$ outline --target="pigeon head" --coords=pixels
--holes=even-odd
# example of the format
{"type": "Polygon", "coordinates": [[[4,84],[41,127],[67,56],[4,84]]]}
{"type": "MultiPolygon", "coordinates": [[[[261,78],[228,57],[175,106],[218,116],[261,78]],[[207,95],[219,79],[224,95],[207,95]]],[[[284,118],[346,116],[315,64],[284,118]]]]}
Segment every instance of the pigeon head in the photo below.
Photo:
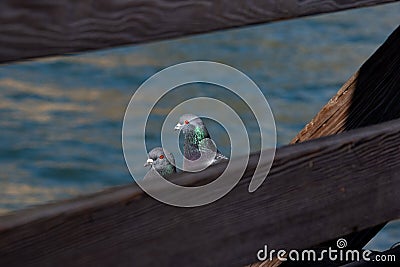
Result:
{"type": "Polygon", "coordinates": [[[174,129],[178,131],[182,131],[185,137],[185,140],[189,138],[190,143],[195,144],[193,145],[198,145],[200,141],[206,138],[210,137],[208,132],[203,122],[198,116],[190,114],[185,114],[180,117],[179,121],[175,127],[174,129]]]}
{"type": "Polygon", "coordinates": [[[203,122],[198,116],[190,114],[185,114],[180,117],[179,121],[175,127],[175,130],[183,133],[184,137],[184,155],[185,159],[193,161],[199,159],[201,155],[200,150],[204,142],[210,139],[209,133],[206,127],[203,122]]]}
{"type": "Polygon", "coordinates": [[[162,176],[167,176],[176,173],[175,161],[173,156],[170,152],[165,151],[160,147],[156,147],[151,150],[148,155],[148,159],[144,166],[146,167],[149,166],[155,170],[162,176]],[[168,156],[171,160],[171,162],[168,160],[166,154],[168,154],[168,156]]]}

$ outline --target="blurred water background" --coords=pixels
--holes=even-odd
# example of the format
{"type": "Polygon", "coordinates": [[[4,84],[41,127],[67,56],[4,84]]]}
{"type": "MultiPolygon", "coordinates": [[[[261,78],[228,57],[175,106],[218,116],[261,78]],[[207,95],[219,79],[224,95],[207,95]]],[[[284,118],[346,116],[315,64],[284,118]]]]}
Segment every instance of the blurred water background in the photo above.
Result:
{"type": "MultiPolygon", "coordinates": [[[[376,49],[399,24],[400,3],[381,6],[244,28],[135,46],[120,48],[74,56],[49,58],[0,66],[0,214],[29,206],[97,191],[110,186],[131,183],[132,179],[124,162],[121,145],[121,129],[125,109],[132,95],[142,82],[158,71],[173,64],[194,60],[209,60],[228,64],[242,71],[255,81],[268,99],[276,120],[278,145],[287,144],[336,92],[342,85],[376,49]]],[[[367,247],[376,249],[385,249],[400,239],[400,222],[392,222],[367,247]]],[[[224,99],[224,91],[193,86],[184,91],[187,96],[206,96],[224,99]]],[[[221,151],[229,154],[229,139],[217,126],[211,126],[212,135],[221,151]]],[[[182,94],[177,95],[161,103],[152,119],[157,121],[162,119],[168,105],[179,100],[182,94]]],[[[151,127],[147,134],[149,148],[159,144],[159,127],[151,127]]]]}

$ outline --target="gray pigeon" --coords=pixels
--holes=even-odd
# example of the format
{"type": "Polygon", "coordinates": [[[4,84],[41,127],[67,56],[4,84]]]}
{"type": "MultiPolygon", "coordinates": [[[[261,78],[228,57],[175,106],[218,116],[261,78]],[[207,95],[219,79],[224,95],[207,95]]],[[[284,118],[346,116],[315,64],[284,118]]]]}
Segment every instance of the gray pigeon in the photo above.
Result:
{"type": "Polygon", "coordinates": [[[165,178],[175,173],[176,173],[175,161],[173,155],[170,153],[166,151],[164,152],[163,148],[159,147],[156,147],[151,150],[148,155],[148,159],[145,164],[144,167],[152,166],[148,172],[145,176],[144,178],[155,176],[155,172],[157,172],[162,176],[165,178]],[[166,154],[167,152],[168,156],[171,160],[171,162],[167,159],[166,154]]]}
{"type": "Polygon", "coordinates": [[[186,114],[181,116],[178,123],[174,129],[177,130],[182,130],[184,137],[184,155],[185,159],[184,163],[184,167],[197,167],[195,166],[187,166],[192,162],[199,159],[202,155],[208,161],[199,163],[206,166],[213,165],[222,161],[228,160],[228,158],[219,152],[212,141],[208,131],[202,120],[198,116],[190,114],[186,114]],[[207,157],[208,154],[211,157],[207,157]],[[215,154],[215,157],[212,156],[215,154]]]}

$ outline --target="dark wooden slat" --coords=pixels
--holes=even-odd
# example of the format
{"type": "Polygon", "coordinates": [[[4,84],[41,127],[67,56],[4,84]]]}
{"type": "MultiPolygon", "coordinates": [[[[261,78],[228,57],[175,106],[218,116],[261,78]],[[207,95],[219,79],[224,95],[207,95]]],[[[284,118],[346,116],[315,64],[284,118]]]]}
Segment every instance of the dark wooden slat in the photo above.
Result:
{"type": "Polygon", "coordinates": [[[174,1],[166,0],[120,0],[116,1],[104,0],[59,0],[55,1],[47,0],[26,1],[22,0],[1,0],[0,5],[0,63],[36,57],[64,54],[111,47],[120,45],[133,44],[236,27],[304,16],[392,2],[397,0],[360,0],[350,1],[328,0],[275,0],[253,1],[229,0],[174,1]]]}
{"type": "MultiPolygon", "coordinates": [[[[92,196],[22,211],[0,218],[0,266],[53,266],[61,263],[65,266],[222,266],[237,266],[256,262],[256,252],[266,244],[271,248],[304,248],[332,238],[400,217],[400,119],[382,124],[302,143],[279,148],[269,177],[257,191],[251,194],[247,191],[251,174],[256,166],[258,155],[252,155],[245,176],[234,190],[217,202],[197,208],[178,208],[165,205],[140,192],[136,186],[126,186],[92,196]]],[[[200,173],[179,175],[176,183],[195,183],[208,178],[212,179],[223,170],[224,165],[219,165],[200,173]]]]}

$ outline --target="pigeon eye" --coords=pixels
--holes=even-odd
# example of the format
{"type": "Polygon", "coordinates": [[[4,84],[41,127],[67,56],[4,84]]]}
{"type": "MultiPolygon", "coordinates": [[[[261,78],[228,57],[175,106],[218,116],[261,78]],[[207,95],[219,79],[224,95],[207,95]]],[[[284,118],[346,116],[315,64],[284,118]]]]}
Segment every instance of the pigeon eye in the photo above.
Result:
{"type": "Polygon", "coordinates": [[[185,124],[189,124],[189,121],[187,120],[184,121],[185,124]]]}
{"type": "Polygon", "coordinates": [[[159,159],[164,159],[164,155],[161,155],[160,154],[159,159]]]}

